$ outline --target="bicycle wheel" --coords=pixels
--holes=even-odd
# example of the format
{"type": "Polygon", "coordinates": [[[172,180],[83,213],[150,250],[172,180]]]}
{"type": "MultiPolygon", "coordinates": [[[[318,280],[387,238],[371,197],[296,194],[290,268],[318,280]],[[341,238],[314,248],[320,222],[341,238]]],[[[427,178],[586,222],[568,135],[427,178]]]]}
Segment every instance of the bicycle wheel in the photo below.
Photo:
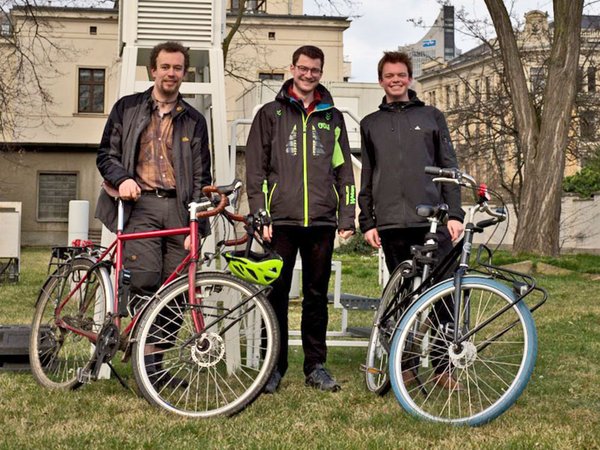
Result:
{"type": "Polygon", "coordinates": [[[191,417],[205,417],[236,414],[247,406],[261,393],[275,366],[279,350],[279,331],[273,309],[264,296],[253,286],[228,274],[212,272],[197,273],[196,293],[201,299],[200,306],[192,306],[188,300],[187,278],[177,281],[158,294],[143,314],[138,325],[133,353],[133,372],[141,393],[150,403],[174,413],[191,417]],[[201,315],[206,327],[198,333],[195,321],[201,315]]]}
{"type": "Polygon", "coordinates": [[[33,376],[39,384],[50,389],[75,389],[81,385],[77,377],[79,369],[84,368],[90,360],[94,348],[88,339],[56,324],[55,308],[71,294],[61,312],[60,317],[68,326],[91,332],[98,332],[102,326],[106,313],[107,297],[110,281],[107,269],[95,268],[90,271],[95,262],[84,257],[77,257],[58,268],[46,281],[38,297],[30,334],[29,351],[30,366],[33,376]]]}
{"type": "Polygon", "coordinates": [[[390,304],[397,299],[402,299],[405,295],[411,291],[412,279],[405,279],[404,275],[407,271],[411,271],[412,265],[412,261],[405,261],[393,272],[384,289],[379,306],[376,312],[373,325],[368,343],[365,366],[365,379],[367,388],[371,391],[379,395],[384,395],[390,390],[390,384],[388,374],[388,351],[391,344],[392,336],[400,316],[401,312],[399,311],[392,317],[386,320],[385,323],[380,323],[383,315],[390,304]]]}
{"type": "Polygon", "coordinates": [[[475,426],[481,425],[499,416],[515,402],[525,387],[534,368],[537,351],[537,335],[532,315],[523,301],[515,304],[489,323],[483,324],[504,307],[513,303],[517,298],[510,288],[492,279],[475,276],[465,276],[461,290],[460,335],[482,324],[482,328],[471,336],[458,348],[453,347],[453,280],[440,283],[425,294],[409,309],[401,321],[392,343],[390,365],[390,378],[395,395],[403,408],[413,415],[434,421],[475,426]]]}

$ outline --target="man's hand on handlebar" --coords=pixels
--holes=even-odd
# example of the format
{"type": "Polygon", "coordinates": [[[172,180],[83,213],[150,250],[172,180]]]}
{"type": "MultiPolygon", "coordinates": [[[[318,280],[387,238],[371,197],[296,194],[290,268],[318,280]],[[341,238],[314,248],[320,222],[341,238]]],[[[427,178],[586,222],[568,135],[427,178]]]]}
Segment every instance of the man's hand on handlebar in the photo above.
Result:
{"type": "Polygon", "coordinates": [[[137,183],[132,179],[127,179],[120,184],[118,189],[119,193],[119,197],[124,200],[132,200],[136,201],[141,195],[141,189],[137,183]]]}

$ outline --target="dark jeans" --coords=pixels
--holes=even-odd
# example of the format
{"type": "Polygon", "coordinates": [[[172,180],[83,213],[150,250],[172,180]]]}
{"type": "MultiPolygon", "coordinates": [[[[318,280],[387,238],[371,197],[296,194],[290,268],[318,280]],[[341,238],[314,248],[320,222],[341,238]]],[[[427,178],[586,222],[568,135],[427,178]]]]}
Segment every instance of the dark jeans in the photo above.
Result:
{"type": "MultiPolygon", "coordinates": [[[[386,260],[386,266],[391,274],[396,267],[404,261],[413,259],[410,250],[411,245],[423,245],[425,241],[425,236],[429,231],[429,227],[422,228],[396,229],[381,230],[379,233],[386,260]]],[[[431,315],[432,326],[436,328],[445,328],[453,319],[453,299],[449,296],[436,305],[431,315]]],[[[447,354],[443,349],[447,347],[448,336],[443,337],[438,333],[435,338],[434,350],[431,351],[432,363],[437,373],[442,372],[447,368],[448,360],[447,354]]],[[[438,240],[438,249],[434,256],[437,258],[436,264],[441,262],[445,256],[449,254],[452,249],[452,242],[447,227],[440,227],[437,232],[438,240]]]]}
{"type": "MultiPolygon", "coordinates": [[[[396,267],[406,260],[412,260],[410,249],[411,245],[423,245],[425,241],[425,236],[429,231],[429,227],[422,227],[424,228],[388,229],[379,231],[382,247],[386,260],[386,265],[391,275],[396,267]]],[[[447,227],[439,227],[437,232],[438,240],[438,249],[436,253],[438,263],[452,250],[452,243],[447,227]]]]}
{"type": "Polygon", "coordinates": [[[302,342],[304,353],[304,372],[307,376],[316,365],[325,363],[327,354],[326,335],[328,320],[327,296],[335,234],[335,228],[323,226],[309,227],[274,225],[272,244],[274,249],[284,260],[281,276],[273,283],[273,289],[268,298],[274,308],[280,329],[281,342],[278,370],[283,377],[288,367],[288,316],[289,294],[296,257],[299,250],[302,260],[302,289],[303,293],[301,327],[302,342]]]}

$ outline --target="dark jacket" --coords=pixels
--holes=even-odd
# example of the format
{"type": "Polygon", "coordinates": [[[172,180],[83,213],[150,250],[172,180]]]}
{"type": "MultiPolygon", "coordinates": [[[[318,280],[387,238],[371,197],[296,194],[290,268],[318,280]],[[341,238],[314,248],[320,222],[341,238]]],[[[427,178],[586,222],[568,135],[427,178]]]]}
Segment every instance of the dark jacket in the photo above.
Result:
{"type": "Polygon", "coordinates": [[[448,204],[450,218],[463,221],[464,213],[461,208],[461,198],[460,189],[457,185],[432,183],[432,176],[424,174],[425,166],[457,167],[456,157],[450,138],[446,122],[442,113],[434,107],[425,105],[418,99],[413,91],[409,91],[410,102],[385,103],[385,98],[377,111],[365,117],[361,122],[362,159],[361,188],[358,199],[360,208],[359,220],[361,231],[365,232],[375,227],[379,230],[394,228],[407,228],[428,226],[427,220],[416,215],[415,208],[418,204],[426,204],[435,205],[442,202],[448,204]]]}
{"type": "MultiPolygon", "coordinates": [[[[135,170],[139,148],[139,138],[151,120],[153,101],[151,97],[152,88],[144,92],[126,96],[118,100],[113,107],[104,130],[97,156],[97,166],[103,178],[116,187],[129,178],[135,179],[135,170]]],[[[211,172],[207,125],[204,117],[180,97],[179,102],[173,113],[173,156],[177,196],[179,203],[179,214],[183,225],[187,225],[189,216],[187,207],[189,202],[199,200],[202,195],[201,188],[211,183],[211,172]]],[[[117,210],[115,201],[102,190],[96,207],[96,217],[113,232],[116,230],[116,216],[117,210]]],[[[133,202],[125,202],[125,223],[127,222],[133,202]]],[[[204,223],[203,234],[207,231],[204,223]]]]}
{"type": "Polygon", "coordinates": [[[301,103],[288,95],[288,89],[293,80],[288,80],[283,85],[275,100],[263,106],[253,121],[246,147],[247,187],[250,211],[255,212],[261,208],[269,211],[274,224],[306,226],[336,226],[340,229],[354,230],[356,196],[350,150],[343,115],[334,107],[331,95],[321,84],[317,86],[322,101],[308,115],[301,103]]]}

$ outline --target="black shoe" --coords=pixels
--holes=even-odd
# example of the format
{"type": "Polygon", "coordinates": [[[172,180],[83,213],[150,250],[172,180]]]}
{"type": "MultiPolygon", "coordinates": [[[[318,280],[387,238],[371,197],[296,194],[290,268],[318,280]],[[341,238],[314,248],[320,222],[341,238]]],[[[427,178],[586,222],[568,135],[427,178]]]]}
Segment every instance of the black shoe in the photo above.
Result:
{"type": "Polygon", "coordinates": [[[281,383],[282,377],[279,371],[275,370],[272,374],[270,378],[264,388],[264,392],[270,394],[271,394],[275,393],[281,383]]]}
{"type": "Polygon", "coordinates": [[[330,374],[321,364],[317,364],[314,368],[306,378],[305,383],[307,386],[311,386],[320,390],[324,391],[335,392],[341,390],[341,387],[330,374]]]}

